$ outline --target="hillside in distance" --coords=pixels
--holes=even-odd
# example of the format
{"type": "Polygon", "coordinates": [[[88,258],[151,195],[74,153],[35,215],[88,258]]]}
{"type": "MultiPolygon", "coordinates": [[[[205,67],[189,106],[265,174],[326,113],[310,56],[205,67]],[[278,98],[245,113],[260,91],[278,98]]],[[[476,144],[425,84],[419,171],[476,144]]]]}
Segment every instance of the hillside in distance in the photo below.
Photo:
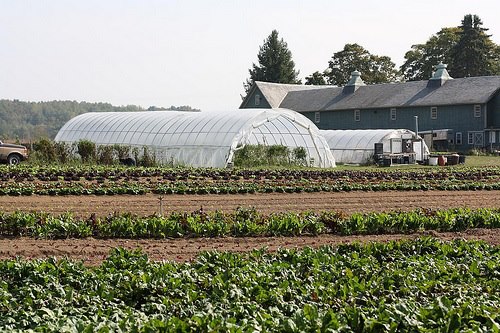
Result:
{"type": "Polygon", "coordinates": [[[166,108],[153,106],[146,109],[136,105],[118,106],[114,106],[109,103],[96,103],[69,101],[25,102],[25,101],[1,99],[0,102],[0,139],[5,140],[13,140],[23,142],[31,142],[36,141],[42,138],[54,139],[60,128],[70,119],[78,115],[89,112],[106,112],[119,111],[123,112],[138,111],[172,110],[181,111],[200,111],[189,106],[181,106],[177,107],[173,106],[166,108]]]}

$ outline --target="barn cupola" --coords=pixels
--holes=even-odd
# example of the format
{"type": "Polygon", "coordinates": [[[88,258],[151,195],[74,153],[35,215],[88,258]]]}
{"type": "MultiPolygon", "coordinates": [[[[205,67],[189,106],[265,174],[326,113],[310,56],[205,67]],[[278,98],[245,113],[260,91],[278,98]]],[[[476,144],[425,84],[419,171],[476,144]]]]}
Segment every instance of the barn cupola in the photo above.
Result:
{"type": "Polygon", "coordinates": [[[361,78],[361,73],[356,70],[351,73],[350,81],[349,79],[348,83],[344,86],[343,91],[345,93],[354,93],[360,86],[364,86],[365,84],[361,78]]]}
{"type": "Polygon", "coordinates": [[[453,79],[449,74],[446,69],[447,65],[440,63],[436,66],[436,70],[433,75],[429,80],[427,86],[430,88],[436,88],[440,87],[445,84],[446,81],[449,80],[453,79]]]}

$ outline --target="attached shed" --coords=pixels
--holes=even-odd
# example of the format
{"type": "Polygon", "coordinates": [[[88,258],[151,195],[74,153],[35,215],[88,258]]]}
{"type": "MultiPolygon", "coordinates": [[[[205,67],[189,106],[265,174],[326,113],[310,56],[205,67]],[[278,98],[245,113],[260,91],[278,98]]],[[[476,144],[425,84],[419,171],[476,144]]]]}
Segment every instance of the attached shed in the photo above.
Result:
{"type": "Polygon", "coordinates": [[[414,154],[416,161],[423,161],[429,154],[429,150],[426,144],[419,136],[417,139],[415,133],[406,129],[372,129],[368,130],[320,130],[320,132],[325,138],[330,148],[337,163],[352,164],[366,164],[372,161],[376,154],[394,155],[408,153],[414,154]],[[374,151],[377,146],[378,152],[374,151]]]}
{"type": "Polygon", "coordinates": [[[291,148],[302,147],[306,149],[307,157],[315,167],[335,167],[335,161],[325,139],[321,136],[317,127],[306,117],[294,111],[283,109],[248,109],[225,112],[191,112],[169,111],[119,112],[93,112],[80,115],[68,121],[57,134],[55,141],[71,143],[86,139],[100,145],[111,145],[116,144],[142,148],[147,147],[153,151],[158,161],[197,167],[225,167],[232,163],[235,151],[248,144],[274,145],[279,144],[291,148]]]}

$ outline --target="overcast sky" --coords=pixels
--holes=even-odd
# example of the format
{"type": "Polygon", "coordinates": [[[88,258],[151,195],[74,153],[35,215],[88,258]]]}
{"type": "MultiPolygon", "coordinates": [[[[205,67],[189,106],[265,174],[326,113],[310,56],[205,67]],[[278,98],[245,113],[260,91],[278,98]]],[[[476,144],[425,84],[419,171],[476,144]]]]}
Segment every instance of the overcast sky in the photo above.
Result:
{"type": "Polygon", "coordinates": [[[244,83],[252,63],[256,63],[258,50],[272,30],[276,29],[287,43],[302,79],[315,71],[323,71],[334,53],[342,50],[346,43],[358,43],[373,54],[389,56],[399,67],[412,44],[424,43],[443,27],[459,26],[465,14],[478,14],[495,43],[500,44],[500,0],[413,0],[377,0],[338,1],[334,0],[255,0],[250,1],[228,0],[43,0],[0,0],[0,99],[16,99],[28,101],[70,100],[94,102],[108,102],[114,105],[167,106],[189,105],[204,110],[232,110],[239,106],[244,83]]]}

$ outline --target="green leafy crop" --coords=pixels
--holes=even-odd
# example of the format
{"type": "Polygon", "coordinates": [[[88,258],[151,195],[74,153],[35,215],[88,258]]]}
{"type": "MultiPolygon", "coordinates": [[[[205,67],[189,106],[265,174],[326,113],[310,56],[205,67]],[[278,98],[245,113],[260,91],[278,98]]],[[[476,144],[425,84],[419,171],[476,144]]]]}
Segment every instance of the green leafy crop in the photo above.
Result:
{"type": "Polygon", "coordinates": [[[205,252],[189,263],[151,262],[140,250],[128,251],[116,248],[99,267],[86,267],[79,263],[66,260],[0,260],[0,331],[81,332],[190,332],[194,331],[255,332],[498,332],[500,321],[500,248],[481,243],[459,240],[444,242],[429,238],[413,240],[383,243],[355,244],[300,250],[280,250],[276,253],[268,253],[263,249],[244,254],[205,252]]]}
{"type": "Polygon", "coordinates": [[[0,236],[27,236],[45,238],[81,238],[91,236],[101,238],[139,238],[212,237],[231,236],[235,237],[252,236],[292,236],[331,233],[341,235],[410,233],[428,230],[445,231],[461,231],[472,228],[500,228],[500,209],[479,209],[473,210],[465,208],[442,210],[427,210],[421,209],[405,212],[399,211],[376,213],[356,213],[349,216],[340,212],[331,211],[294,213],[290,212],[263,214],[254,209],[239,208],[233,212],[206,212],[202,210],[186,213],[173,212],[165,216],[139,216],[128,213],[117,213],[104,217],[98,217],[93,214],[87,219],[77,218],[70,212],[57,216],[46,213],[22,212],[0,213],[0,236]]]}

